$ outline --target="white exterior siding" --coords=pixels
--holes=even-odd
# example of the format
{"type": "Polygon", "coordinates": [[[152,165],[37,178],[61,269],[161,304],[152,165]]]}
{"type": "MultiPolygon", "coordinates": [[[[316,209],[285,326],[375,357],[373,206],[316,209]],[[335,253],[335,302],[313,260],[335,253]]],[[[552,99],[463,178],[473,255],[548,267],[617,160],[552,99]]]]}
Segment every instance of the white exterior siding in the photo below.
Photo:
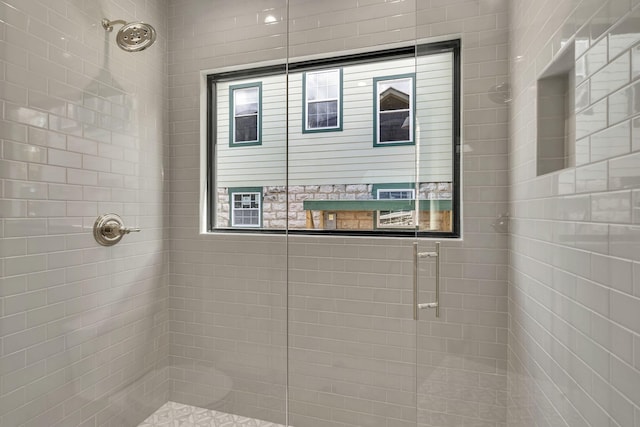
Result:
{"type": "Polygon", "coordinates": [[[218,187],[239,187],[273,185],[285,185],[285,172],[286,168],[285,155],[286,83],[284,74],[274,76],[262,76],[230,82],[222,82],[217,84],[217,127],[216,164],[216,182],[218,187]],[[262,145],[237,146],[229,147],[230,115],[230,108],[229,87],[233,85],[262,82],[261,124],[262,145]]]}
{"type": "Polygon", "coordinates": [[[417,136],[420,164],[419,182],[453,182],[453,159],[452,154],[453,124],[453,91],[453,60],[451,52],[433,55],[427,55],[419,57],[417,66],[416,101],[417,136]]]}
{"type": "MultiPolygon", "coordinates": [[[[420,182],[452,182],[452,140],[453,70],[452,54],[444,53],[419,57],[417,65],[414,58],[387,61],[373,64],[343,66],[343,131],[302,133],[303,120],[302,73],[292,73],[289,77],[289,185],[357,184],[411,182],[415,181],[416,149],[420,154],[420,182]],[[374,77],[416,73],[416,145],[373,147],[374,77]]],[[[285,77],[281,75],[260,77],[217,84],[218,110],[217,187],[272,186],[285,184],[285,77]],[[255,82],[262,81],[262,146],[229,147],[229,85],[255,82]]]]}

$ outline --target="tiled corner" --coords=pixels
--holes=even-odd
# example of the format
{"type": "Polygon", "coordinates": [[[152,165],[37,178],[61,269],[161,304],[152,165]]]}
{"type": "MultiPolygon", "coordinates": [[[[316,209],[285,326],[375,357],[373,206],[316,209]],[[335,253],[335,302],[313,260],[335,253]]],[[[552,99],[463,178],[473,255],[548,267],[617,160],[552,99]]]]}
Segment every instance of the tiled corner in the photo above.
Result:
{"type": "Polygon", "coordinates": [[[168,118],[166,64],[167,2],[126,1],[126,5],[109,0],[94,4],[72,1],[1,0],[0,5],[0,93],[0,237],[1,269],[0,297],[0,426],[130,426],[138,423],[168,399],[168,273],[163,221],[165,180],[161,172],[168,158],[168,118]],[[141,54],[129,54],[117,48],[114,33],[105,33],[99,21],[104,18],[151,21],[160,34],[155,46],[141,54]],[[109,212],[121,214],[129,226],[140,226],[144,231],[126,237],[120,245],[109,249],[96,244],[91,228],[98,215],[109,212]]]}
{"type": "Polygon", "coordinates": [[[601,2],[567,0],[551,3],[535,2],[518,4],[510,10],[511,30],[512,83],[515,95],[510,108],[511,117],[510,154],[514,160],[510,175],[512,224],[510,239],[509,320],[509,426],[552,425],[638,425],[638,396],[632,385],[638,385],[638,366],[634,363],[632,343],[640,336],[634,266],[638,261],[639,241],[635,192],[639,189],[637,127],[638,116],[634,45],[638,42],[637,18],[640,11],[639,3],[616,0],[601,2]],[[529,115],[536,98],[527,88],[535,84],[537,77],[531,70],[544,69],[557,53],[552,46],[557,39],[561,44],[574,39],[576,44],[576,132],[576,165],[557,173],[575,175],[574,191],[550,196],[525,188],[544,187],[544,177],[525,181],[534,171],[527,163],[517,162],[517,155],[536,143],[535,139],[521,128],[533,128],[534,118],[529,115]],[[552,238],[544,233],[546,223],[552,223],[552,238]]]}
{"type": "MultiPolygon", "coordinates": [[[[286,415],[287,356],[289,352],[290,411],[297,427],[372,425],[406,427],[419,426],[640,425],[638,384],[640,337],[636,317],[640,292],[639,203],[638,14],[637,0],[528,2],[418,1],[291,1],[288,16],[286,2],[106,1],[96,6],[78,1],[0,0],[2,41],[0,143],[1,285],[0,424],[10,426],[133,426],[169,399],[226,412],[169,403],[145,422],[150,425],[280,426],[286,415]],[[199,234],[199,71],[311,55],[453,36],[463,38],[464,99],[464,240],[443,243],[443,319],[437,320],[425,314],[417,324],[411,320],[410,248],[407,241],[340,238],[300,238],[287,241],[279,236],[212,236],[199,234]],[[577,167],[535,179],[532,82],[568,39],[576,36],[577,46],[577,167]],[[160,33],[157,45],[139,54],[121,53],[99,24],[103,17],[151,21],[160,33]],[[90,229],[97,213],[118,211],[144,231],[109,249],[94,246],[90,229]],[[486,94],[510,75],[511,100],[499,104],[486,94]],[[509,234],[495,229],[496,218],[509,212],[509,234]]],[[[433,266],[423,265],[420,297],[431,298],[433,266]]]]}

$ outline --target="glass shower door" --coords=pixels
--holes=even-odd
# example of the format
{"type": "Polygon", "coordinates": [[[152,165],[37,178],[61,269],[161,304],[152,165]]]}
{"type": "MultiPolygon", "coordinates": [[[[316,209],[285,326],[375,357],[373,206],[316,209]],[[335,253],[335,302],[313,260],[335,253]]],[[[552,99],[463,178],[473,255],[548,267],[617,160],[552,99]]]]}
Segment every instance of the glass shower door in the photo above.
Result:
{"type": "Polygon", "coordinates": [[[288,321],[289,349],[289,424],[297,427],[320,426],[332,427],[359,426],[379,426],[416,427],[416,323],[413,319],[412,258],[413,245],[411,239],[370,239],[302,236],[290,235],[289,240],[289,317],[288,321]]]}
{"type": "Polygon", "coordinates": [[[324,2],[291,1],[289,5],[288,144],[288,201],[289,229],[287,255],[288,311],[288,424],[297,427],[346,427],[355,426],[416,427],[416,322],[413,316],[413,253],[415,209],[416,156],[415,141],[415,52],[411,50],[415,35],[414,27],[393,34],[394,40],[378,40],[358,36],[356,23],[340,26],[344,13],[361,14],[354,20],[366,25],[378,9],[385,9],[384,13],[412,21],[415,11],[415,1],[356,6],[332,0],[324,2]],[[376,58],[371,52],[385,49],[381,44],[403,40],[404,46],[395,57],[376,58]]]}
{"type": "Polygon", "coordinates": [[[474,418],[451,418],[453,403],[460,401],[459,411],[466,411],[465,402],[479,403],[478,399],[468,399],[465,393],[477,393],[483,387],[458,387],[469,367],[482,361],[465,357],[469,343],[462,341],[464,319],[456,319],[456,297],[440,298],[440,266],[446,269],[440,242],[459,233],[457,203],[459,95],[459,45],[456,41],[395,48],[392,58],[379,53],[361,63],[362,55],[351,55],[347,61],[290,62],[289,86],[288,166],[289,202],[288,275],[289,423],[296,426],[436,426],[450,419],[470,421],[474,418]],[[306,228],[306,236],[296,232],[296,227],[306,228]]]}

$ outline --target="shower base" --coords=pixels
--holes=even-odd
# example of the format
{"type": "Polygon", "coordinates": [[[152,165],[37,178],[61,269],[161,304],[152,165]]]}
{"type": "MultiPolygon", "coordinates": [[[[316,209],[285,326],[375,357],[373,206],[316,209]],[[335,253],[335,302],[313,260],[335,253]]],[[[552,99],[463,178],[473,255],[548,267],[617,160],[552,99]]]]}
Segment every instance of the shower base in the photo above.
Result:
{"type": "Polygon", "coordinates": [[[173,402],[167,402],[155,412],[142,422],[138,427],[284,427],[283,425],[226,413],[173,402]]]}

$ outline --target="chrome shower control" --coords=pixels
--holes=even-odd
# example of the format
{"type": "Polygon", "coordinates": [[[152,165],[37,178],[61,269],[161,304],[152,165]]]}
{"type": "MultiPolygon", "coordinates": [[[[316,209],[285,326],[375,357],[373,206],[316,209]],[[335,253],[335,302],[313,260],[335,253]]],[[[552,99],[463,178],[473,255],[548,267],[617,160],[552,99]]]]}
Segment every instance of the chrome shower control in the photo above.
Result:
{"type": "Polygon", "coordinates": [[[104,246],[110,246],[114,245],[120,241],[124,235],[133,232],[140,232],[141,228],[134,228],[124,227],[123,221],[119,215],[111,213],[105,214],[97,218],[93,229],[94,237],[98,243],[104,246]]]}

